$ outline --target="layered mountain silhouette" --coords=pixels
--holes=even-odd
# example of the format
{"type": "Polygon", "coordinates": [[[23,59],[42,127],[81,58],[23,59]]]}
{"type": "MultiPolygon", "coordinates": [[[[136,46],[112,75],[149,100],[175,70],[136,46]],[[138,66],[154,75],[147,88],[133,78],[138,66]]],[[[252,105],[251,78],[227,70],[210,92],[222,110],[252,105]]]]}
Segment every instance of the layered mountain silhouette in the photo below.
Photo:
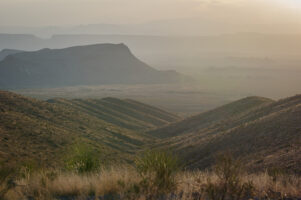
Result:
{"type": "Polygon", "coordinates": [[[159,71],[149,66],[138,59],[134,56],[126,45],[122,44],[95,44],[97,45],[79,46],[62,49],[44,49],[32,52],[22,52],[6,56],[0,63],[0,87],[5,88],[47,87],[73,86],[78,85],[118,84],[134,84],[141,83],[145,84],[152,83],[171,83],[180,81],[184,77],[174,71],[159,71]]]}

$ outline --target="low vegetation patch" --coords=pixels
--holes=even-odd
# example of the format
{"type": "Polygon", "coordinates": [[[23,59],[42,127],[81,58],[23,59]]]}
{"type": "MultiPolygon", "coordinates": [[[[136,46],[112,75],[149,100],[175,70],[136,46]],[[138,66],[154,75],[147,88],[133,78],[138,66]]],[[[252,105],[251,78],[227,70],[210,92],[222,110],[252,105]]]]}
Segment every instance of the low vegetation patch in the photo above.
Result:
{"type": "Polygon", "coordinates": [[[14,187],[14,184],[12,180],[13,180],[14,170],[8,166],[1,164],[0,167],[0,200],[4,199],[8,191],[14,187]]]}
{"type": "Polygon", "coordinates": [[[7,173],[1,173],[1,185],[6,186],[1,192],[1,199],[17,200],[22,199],[62,199],[66,200],[77,199],[143,199],[148,200],[152,199],[183,200],[217,200],[272,199],[296,199],[301,198],[301,177],[286,174],[278,175],[276,179],[274,174],[268,171],[260,174],[249,174],[244,171],[241,163],[230,156],[222,156],[217,160],[216,164],[211,171],[187,171],[179,170],[177,158],[168,153],[164,152],[148,151],[136,160],[136,167],[123,166],[88,168],[94,170],[73,170],[69,171],[63,170],[39,170],[17,178],[11,179],[12,176],[6,176],[7,173]]]}
{"type": "Polygon", "coordinates": [[[108,168],[92,174],[81,174],[62,172],[40,172],[32,175],[27,179],[21,179],[16,181],[16,186],[12,188],[5,194],[5,198],[10,200],[29,199],[93,199],[97,197],[104,199],[170,199],[181,200],[200,199],[198,200],[219,199],[247,199],[242,195],[238,196],[241,190],[246,191],[250,191],[249,185],[244,189],[244,183],[252,183],[251,187],[252,194],[249,198],[253,199],[296,199],[301,197],[301,177],[287,176],[275,182],[272,179],[267,173],[247,175],[241,177],[242,184],[237,191],[229,190],[223,192],[224,185],[219,185],[221,181],[216,173],[212,172],[204,172],[200,171],[188,172],[177,172],[175,180],[178,184],[169,192],[160,195],[156,195],[150,190],[144,190],[144,186],[141,185],[142,178],[136,170],[132,168],[126,168],[116,167],[108,169],[108,168]]]}
{"type": "Polygon", "coordinates": [[[136,167],[139,174],[142,180],[140,183],[144,190],[152,194],[152,196],[156,196],[161,194],[168,193],[172,191],[176,188],[177,182],[175,178],[176,173],[179,169],[178,159],[170,153],[166,152],[154,151],[147,151],[140,157],[136,161],[136,167]]]}
{"type": "Polygon", "coordinates": [[[205,184],[204,190],[207,194],[208,198],[214,200],[226,200],[224,199],[235,200],[253,198],[255,189],[253,182],[250,180],[244,183],[242,179],[243,175],[242,163],[238,160],[234,160],[230,154],[228,155],[221,155],[218,157],[216,165],[213,168],[214,174],[216,175],[217,179],[213,182],[209,176],[206,186],[205,184]]]}
{"type": "Polygon", "coordinates": [[[99,170],[101,161],[100,162],[99,156],[100,158],[99,154],[94,151],[90,146],[81,144],[82,145],[76,145],[71,149],[69,157],[66,162],[66,169],[80,174],[87,173],[95,172],[95,171],[99,170]]]}

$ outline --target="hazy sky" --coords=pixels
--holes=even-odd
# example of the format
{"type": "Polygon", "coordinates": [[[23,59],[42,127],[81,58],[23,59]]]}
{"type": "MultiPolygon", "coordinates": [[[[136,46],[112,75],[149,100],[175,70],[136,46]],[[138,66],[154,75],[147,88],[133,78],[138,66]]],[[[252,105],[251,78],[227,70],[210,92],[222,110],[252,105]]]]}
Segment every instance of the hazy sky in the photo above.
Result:
{"type": "Polygon", "coordinates": [[[82,24],[115,23],[119,24],[128,23],[142,23],[159,20],[188,18],[216,20],[221,22],[226,21],[233,23],[249,23],[254,24],[258,23],[281,24],[297,24],[301,19],[301,0],[0,0],[0,25],[7,25],[12,26],[19,25],[30,26],[53,25],[75,25],[82,24]]]}

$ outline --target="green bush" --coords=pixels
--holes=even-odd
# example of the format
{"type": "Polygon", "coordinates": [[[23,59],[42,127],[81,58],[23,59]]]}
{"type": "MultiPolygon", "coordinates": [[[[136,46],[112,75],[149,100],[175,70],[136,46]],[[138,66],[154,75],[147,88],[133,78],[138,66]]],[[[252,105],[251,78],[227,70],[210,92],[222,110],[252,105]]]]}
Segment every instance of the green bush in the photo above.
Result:
{"type": "Polygon", "coordinates": [[[78,173],[88,173],[96,171],[100,168],[100,161],[99,156],[92,148],[87,145],[86,145],[80,144],[82,145],[75,145],[71,151],[71,156],[67,159],[66,164],[66,168],[69,170],[74,171],[78,173]]]}
{"type": "Polygon", "coordinates": [[[176,185],[175,173],[179,170],[178,159],[170,153],[159,151],[146,151],[141,157],[137,158],[135,162],[138,173],[142,176],[142,181],[141,185],[152,194],[159,194],[172,191],[176,185]]]}

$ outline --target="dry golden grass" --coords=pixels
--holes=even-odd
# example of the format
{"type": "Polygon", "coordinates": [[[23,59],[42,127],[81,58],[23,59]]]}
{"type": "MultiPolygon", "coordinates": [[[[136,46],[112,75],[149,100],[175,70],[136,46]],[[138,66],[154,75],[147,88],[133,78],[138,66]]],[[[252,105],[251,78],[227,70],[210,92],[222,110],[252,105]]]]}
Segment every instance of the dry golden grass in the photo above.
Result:
{"type": "MultiPolygon", "coordinates": [[[[27,199],[30,197],[33,199],[54,199],[60,197],[74,197],[80,199],[87,199],[87,197],[102,197],[122,199],[147,199],[152,194],[147,194],[138,188],[141,180],[139,175],[133,168],[113,167],[108,169],[104,169],[97,173],[82,175],[64,172],[47,172],[43,171],[33,174],[21,179],[16,182],[17,186],[6,194],[6,199],[27,199]]],[[[262,174],[242,175],[242,182],[252,182],[254,186],[254,197],[260,198],[264,198],[268,197],[272,199],[276,199],[288,197],[301,197],[301,178],[287,175],[279,176],[276,181],[266,173],[260,173],[262,174]]],[[[196,199],[205,199],[207,196],[205,189],[209,181],[212,183],[218,183],[218,176],[210,172],[194,171],[188,171],[184,172],[179,172],[176,177],[177,183],[176,189],[170,194],[166,194],[166,199],[177,199],[181,200],[196,199]]]]}
{"type": "MultiPolygon", "coordinates": [[[[254,186],[254,197],[263,198],[270,197],[270,198],[276,195],[283,197],[281,198],[291,197],[295,197],[301,198],[301,178],[296,176],[290,175],[285,175],[281,176],[275,181],[266,173],[256,174],[246,175],[242,176],[242,183],[252,182],[254,186]]],[[[193,194],[199,193],[199,195],[202,199],[206,197],[206,192],[205,194],[204,189],[208,183],[209,179],[213,183],[217,183],[218,179],[217,175],[209,172],[196,171],[194,172],[183,172],[178,175],[178,183],[177,193],[183,193],[183,196],[187,199],[193,199],[193,194]]]]}
{"type": "Polygon", "coordinates": [[[56,197],[72,197],[95,196],[103,196],[109,194],[116,194],[123,195],[126,189],[133,184],[138,183],[139,179],[138,175],[133,169],[129,168],[113,168],[104,169],[97,173],[81,175],[69,172],[46,172],[42,171],[37,173],[35,173],[17,181],[17,187],[13,190],[10,191],[7,195],[9,200],[18,197],[15,199],[22,199],[28,197],[33,197],[36,199],[52,199],[56,197]]]}

